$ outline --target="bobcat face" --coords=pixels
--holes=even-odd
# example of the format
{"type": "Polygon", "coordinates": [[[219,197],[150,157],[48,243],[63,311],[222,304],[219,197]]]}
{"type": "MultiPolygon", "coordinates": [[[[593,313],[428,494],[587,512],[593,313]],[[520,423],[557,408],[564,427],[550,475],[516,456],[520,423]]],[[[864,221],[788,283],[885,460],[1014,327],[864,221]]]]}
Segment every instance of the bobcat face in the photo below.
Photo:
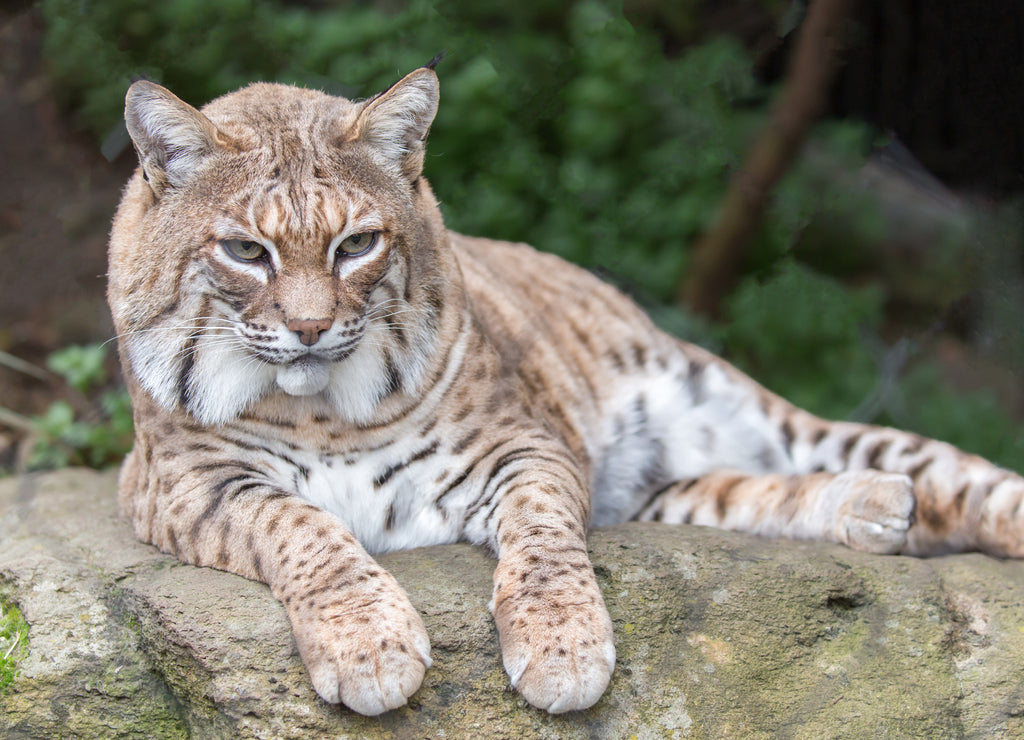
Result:
{"type": "Polygon", "coordinates": [[[122,288],[125,306],[116,315],[131,365],[143,387],[165,408],[184,407],[202,423],[224,423],[268,395],[326,396],[341,414],[355,421],[369,416],[384,395],[417,387],[434,341],[430,303],[415,300],[422,291],[438,290],[437,244],[417,206],[430,192],[415,178],[393,176],[409,156],[404,141],[393,162],[365,144],[366,130],[372,130],[373,101],[359,106],[317,93],[270,85],[255,85],[244,94],[274,100],[247,120],[244,106],[223,114],[216,100],[201,114],[159,88],[142,89],[170,111],[178,127],[136,121],[143,180],[154,191],[146,209],[135,214],[146,237],[127,255],[140,268],[128,286],[113,280],[111,290],[122,288]],[[301,128],[267,128],[259,119],[281,117],[300,103],[310,111],[301,128]],[[147,138],[172,138],[146,153],[147,138]],[[170,270],[180,275],[176,282],[165,277],[170,270]],[[164,306],[152,298],[164,294],[164,306]]]}

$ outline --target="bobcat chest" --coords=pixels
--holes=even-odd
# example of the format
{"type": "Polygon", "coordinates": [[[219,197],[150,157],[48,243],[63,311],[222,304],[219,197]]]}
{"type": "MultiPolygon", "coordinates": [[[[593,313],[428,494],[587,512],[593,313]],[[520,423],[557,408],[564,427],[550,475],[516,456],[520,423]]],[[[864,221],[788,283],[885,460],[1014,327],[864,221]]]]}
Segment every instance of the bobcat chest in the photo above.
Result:
{"type": "Polygon", "coordinates": [[[415,444],[396,444],[383,449],[354,455],[332,454],[301,456],[293,460],[287,472],[296,493],[311,503],[337,516],[369,552],[382,552],[457,541],[459,533],[459,520],[436,505],[432,493],[437,487],[437,480],[444,477],[448,466],[447,455],[432,453],[436,444],[419,440],[415,444]]]}

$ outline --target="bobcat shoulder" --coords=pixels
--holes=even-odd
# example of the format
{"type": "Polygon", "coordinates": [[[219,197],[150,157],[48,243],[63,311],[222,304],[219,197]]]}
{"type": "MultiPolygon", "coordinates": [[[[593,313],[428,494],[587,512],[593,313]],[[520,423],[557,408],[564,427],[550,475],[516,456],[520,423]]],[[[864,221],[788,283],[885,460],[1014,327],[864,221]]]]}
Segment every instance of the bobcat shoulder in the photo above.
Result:
{"type": "Polygon", "coordinates": [[[255,84],[194,109],[154,83],[136,82],[127,93],[126,122],[141,161],[116,214],[111,236],[109,298],[136,420],[135,446],[122,468],[119,499],[139,538],[190,563],[216,567],[265,582],[286,608],[313,685],[324,699],[372,716],[403,704],[417,689],[430,663],[429,637],[403,590],[369,553],[465,540],[489,548],[497,557],[491,605],[510,682],[535,706],[555,712],[587,708],[602,696],[616,662],[612,628],[586,549],[587,528],[635,518],[711,525],[775,536],[822,539],[876,552],[924,555],[971,548],[1007,557],[1024,554],[1023,479],[949,446],[898,430],[824,421],[793,407],[705,351],[661,333],[629,299],[584,271],[529,247],[450,234],[422,172],[426,137],[440,99],[436,74],[424,67],[364,103],[281,85],[255,84]]]}

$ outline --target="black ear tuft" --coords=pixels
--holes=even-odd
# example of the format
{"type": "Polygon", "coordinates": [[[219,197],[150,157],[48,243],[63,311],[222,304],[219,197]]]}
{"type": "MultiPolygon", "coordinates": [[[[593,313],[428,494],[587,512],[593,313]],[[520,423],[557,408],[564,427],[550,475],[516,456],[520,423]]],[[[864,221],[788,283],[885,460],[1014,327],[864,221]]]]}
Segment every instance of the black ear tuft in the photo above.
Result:
{"type": "Polygon", "coordinates": [[[448,52],[445,50],[443,50],[440,52],[424,66],[427,70],[428,69],[434,70],[437,66],[444,58],[448,52]]]}

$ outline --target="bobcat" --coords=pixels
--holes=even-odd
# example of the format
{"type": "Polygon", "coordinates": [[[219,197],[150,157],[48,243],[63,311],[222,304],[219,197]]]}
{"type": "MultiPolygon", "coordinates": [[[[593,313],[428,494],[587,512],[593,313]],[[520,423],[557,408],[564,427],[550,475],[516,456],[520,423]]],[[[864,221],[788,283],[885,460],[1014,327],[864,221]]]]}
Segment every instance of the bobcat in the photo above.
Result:
{"type": "Polygon", "coordinates": [[[319,696],[371,716],[402,705],[416,691],[432,659],[425,627],[400,586],[368,553],[464,540],[488,547],[497,557],[491,605],[510,682],[532,704],[553,713],[589,708],[605,691],[615,662],[612,628],[586,549],[587,528],[633,519],[708,525],[764,535],[832,541],[871,552],[925,555],[971,549],[1014,558],[1024,555],[1024,478],[942,443],[888,428],[826,422],[790,405],[711,354],[660,332],[629,299],[583,270],[527,247],[448,232],[422,170],[425,140],[439,100],[437,76],[428,65],[363,103],[278,84],[253,84],[195,110],[155,83],[136,81],[126,95],[126,122],[140,160],[114,219],[110,243],[109,297],[136,422],[135,444],[120,473],[120,503],[139,537],[186,562],[219,568],[267,583],[288,612],[299,649],[319,696]]]}

